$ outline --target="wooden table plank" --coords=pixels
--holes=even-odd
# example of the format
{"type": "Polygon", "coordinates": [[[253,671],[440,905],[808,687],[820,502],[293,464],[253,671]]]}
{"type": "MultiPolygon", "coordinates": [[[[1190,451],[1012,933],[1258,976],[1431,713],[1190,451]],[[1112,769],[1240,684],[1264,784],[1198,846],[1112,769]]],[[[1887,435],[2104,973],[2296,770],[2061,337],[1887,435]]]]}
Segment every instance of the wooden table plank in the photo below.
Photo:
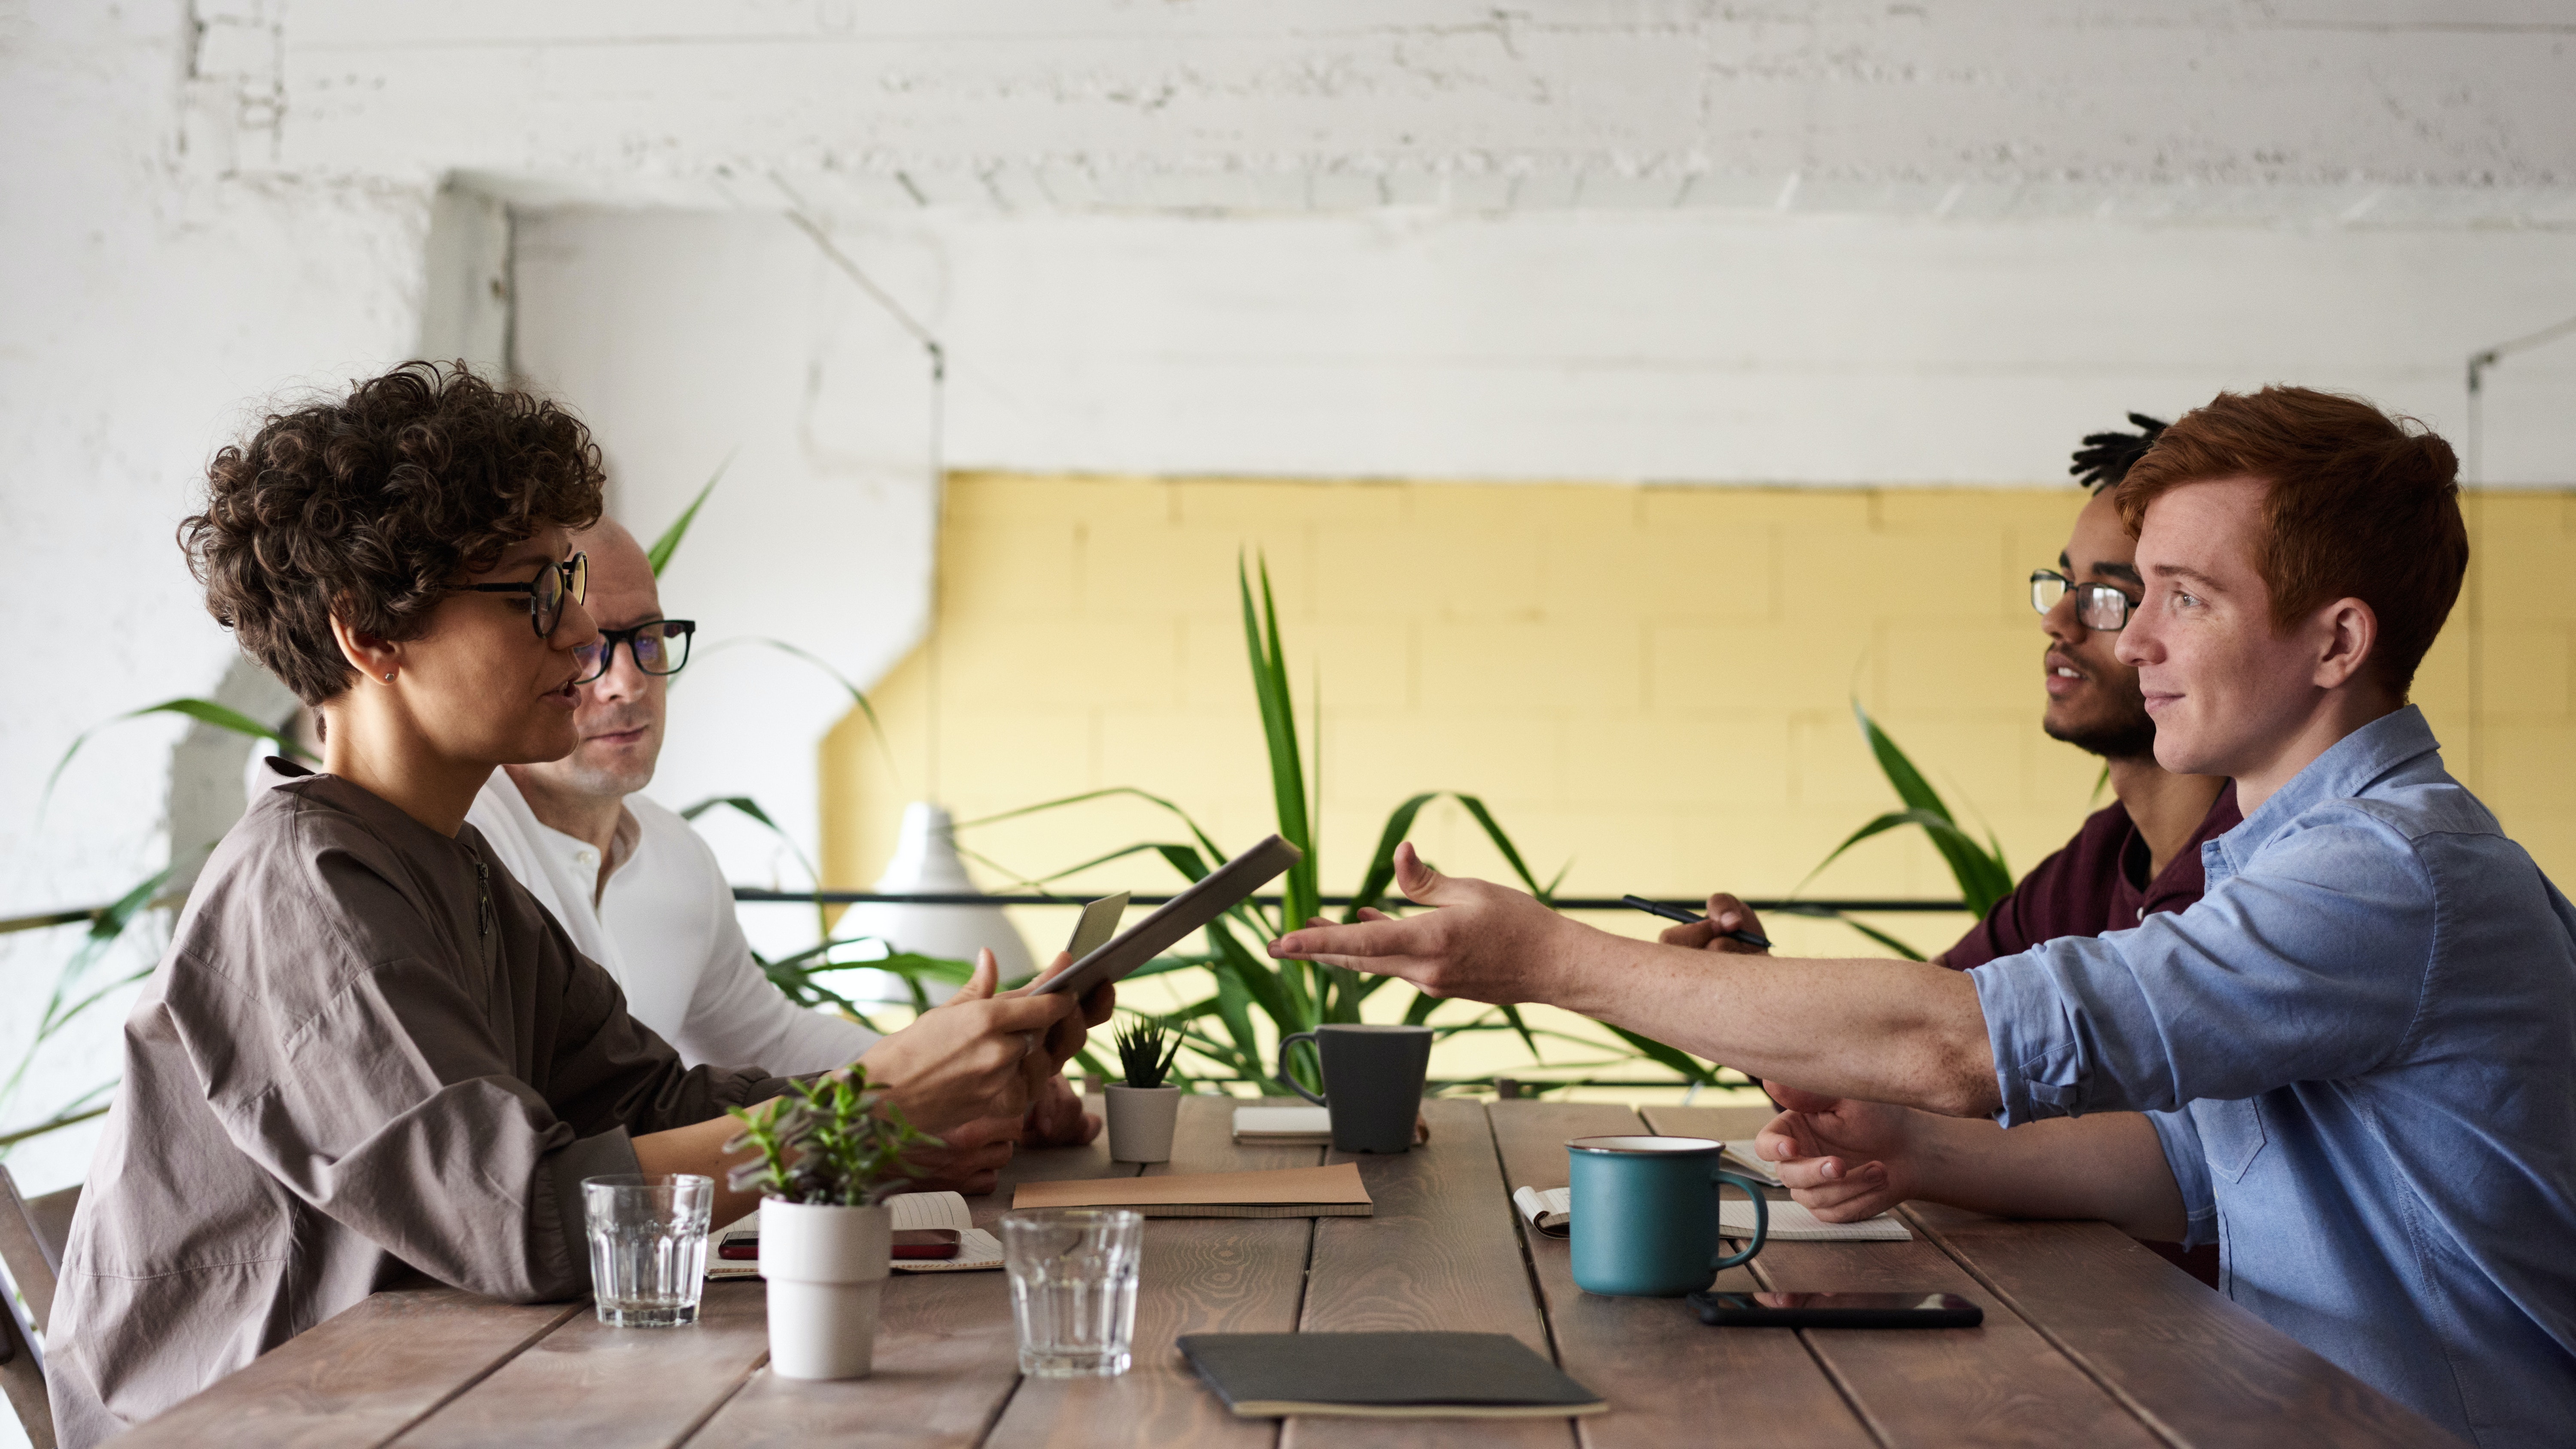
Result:
{"type": "Polygon", "coordinates": [[[1924,1202],[1905,1209],[1921,1229],[2175,1444],[2298,1449],[2304,1446],[2457,1446],[2446,1432],[2195,1281],[2116,1229],[2098,1222],[2009,1221],[1924,1202]]]}
{"type": "Polygon", "coordinates": [[[592,1310],[578,1313],[395,1441],[404,1449],[443,1449],[540,1440],[553,1446],[665,1446],[679,1444],[767,1358],[765,1292],[758,1282],[737,1280],[707,1284],[697,1324],[671,1329],[630,1329],[603,1325],[592,1310]]]}
{"type": "MultiPolygon", "coordinates": [[[[1423,1104],[1431,1139],[1404,1155],[1328,1154],[1328,1161],[1356,1161],[1376,1207],[1372,1218],[1318,1218],[1300,1331],[1446,1330],[1510,1333],[1546,1356],[1554,1356],[1481,1102],[1431,1099],[1423,1104]]],[[[1314,1416],[1285,1420],[1283,1449],[1339,1449],[1350,1446],[1567,1446],[1574,1444],[1571,1420],[1381,1420],[1314,1416]]]]}
{"type": "Polygon", "coordinates": [[[509,1305],[441,1285],[382,1290],[113,1441],[120,1449],[188,1446],[299,1449],[382,1444],[572,1317],[591,1313],[590,1303],[509,1305]]]}
{"type": "MultiPolygon", "coordinates": [[[[1585,1445],[1601,1449],[1703,1442],[1716,1424],[1732,1439],[1751,1444],[1866,1446],[1874,1441],[1796,1334],[1710,1330],[1682,1300],[1600,1296],[1581,1291],[1571,1278],[1569,1242],[1541,1235],[1524,1223],[1521,1229],[1564,1369],[1611,1401],[1612,1413],[1575,1421],[1585,1445]]],[[[1510,1101],[1488,1108],[1508,1187],[1559,1188],[1568,1181],[1567,1138],[1645,1131],[1635,1110],[1617,1105],[1510,1101]]],[[[1726,1288],[1749,1291],[1758,1286],[1747,1269],[1732,1269],[1717,1279],[1726,1288]]]]}
{"type": "MultiPolygon", "coordinates": [[[[884,1291],[872,1376],[859,1381],[821,1382],[786,1380],[761,1368],[689,1440],[692,1449],[746,1449],[816,1443],[961,1446],[979,1443],[1018,1385],[1016,1343],[1005,1273],[987,1272],[896,1274],[884,1291]]],[[[1090,1146],[1016,1152],[993,1194],[967,1199],[976,1224],[989,1228],[1008,1207],[1018,1182],[1132,1175],[1137,1168],[1109,1160],[1104,1135],[1090,1146]]],[[[1095,1097],[1086,1104],[1096,1114],[1102,1105],[1095,1097]]]]}
{"type": "MultiPolygon", "coordinates": [[[[1116,1379],[1023,1380],[987,1443],[992,1446],[1079,1445],[1114,1439],[1122,1443],[1269,1446],[1278,1439],[1278,1420],[1234,1418],[1180,1358],[1174,1343],[1182,1334],[1202,1332],[1287,1332],[1296,1328],[1313,1228],[1313,1219],[1240,1220],[1163,1218],[1147,1220],[1131,1372],[1116,1379]]],[[[1145,1175],[1313,1167],[1323,1159],[1319,1147],[1239,1146],[1231,1140],[1233,1099],[1210,1096],[1185,1096],[1171,1162],[1146,1168],[1145,1175]]]]}
{"type": "MultiPolygon", "coordinates": [[[[1953,1443],[2052,1446],[2076,1443],[2144,1449],[2160,1442],[2141,1420],[2007,1305],[1977,1282],[1933,1242],[1921,1238],[1907,1243],[1775,1243],[1752,1264],[1764,1287],[1783,1291],[1952,1292],[1980,1304],[1987,1316],[1977,1329],[1801,1331],[1802,1338],[1883,1441],[1891,1445],[1953,1443]]],[[[1648,1107],[1641,1113],[1660,1133],[1707,1136],[1733,1129],[1711,1109],[1648,1107]]]]}

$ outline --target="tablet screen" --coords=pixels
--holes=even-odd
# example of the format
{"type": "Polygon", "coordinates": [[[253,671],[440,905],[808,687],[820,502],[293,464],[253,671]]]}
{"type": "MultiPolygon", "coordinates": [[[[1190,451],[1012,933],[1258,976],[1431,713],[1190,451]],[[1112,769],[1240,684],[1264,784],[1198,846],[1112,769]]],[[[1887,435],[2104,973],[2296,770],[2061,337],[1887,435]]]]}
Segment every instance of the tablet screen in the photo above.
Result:
{"type": "Polygon", "coordinates": [[[1190,886],[1125,932],[1076,960],[1071,967],[1034,988],[1034,995],[1068,991],[1082,995],[1101,983],[1116,981],[1178,943],[1191,932],[1200,929],[1280,875],[1303,856],[1300,850],[1273,834],[1190,886]]]}

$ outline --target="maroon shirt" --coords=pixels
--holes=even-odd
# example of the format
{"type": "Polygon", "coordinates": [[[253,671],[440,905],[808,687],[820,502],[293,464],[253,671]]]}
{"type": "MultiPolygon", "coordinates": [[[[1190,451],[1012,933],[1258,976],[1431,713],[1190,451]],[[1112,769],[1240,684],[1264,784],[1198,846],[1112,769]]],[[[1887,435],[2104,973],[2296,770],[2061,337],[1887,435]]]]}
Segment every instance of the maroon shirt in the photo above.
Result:
{"type": "MultiPolygon", "coordinates": [[[[2192,838],[2151,881],[2146,876],[2152,853],[2122,804],[2116,803],[2090,816],[2072,842],[2040,863],[1938,962],[1962,971],[2063,936],[2092,936],[2135,927],[2151,912],[2181,912],[2201,899],[2206,887],[2201,846],[2242,822],[2233,781],[2225,785],[2192,838]]],[[[2219,1253],[2215,1244],[2189,1250],[2175,1244],[2147,1242],[2146,1246],[2211,1287],[2218,1287],[2219,1253]]]]}
{"type": "Polygon", "coordinates": [[[1937,960],[1955,969],[1968,969],[2063,936],[2093,936],[2136,927],[2149,912],[2181,912],[2200,899],[2206,886],[2200,847],[2242,822],[2232,781],[2224,787],[2193,837],[2152,881],[2146,878],[2150,849],[2119,802],[2093,814],[2069,845],[2042,861],[1968,933],[1937,960]]]}

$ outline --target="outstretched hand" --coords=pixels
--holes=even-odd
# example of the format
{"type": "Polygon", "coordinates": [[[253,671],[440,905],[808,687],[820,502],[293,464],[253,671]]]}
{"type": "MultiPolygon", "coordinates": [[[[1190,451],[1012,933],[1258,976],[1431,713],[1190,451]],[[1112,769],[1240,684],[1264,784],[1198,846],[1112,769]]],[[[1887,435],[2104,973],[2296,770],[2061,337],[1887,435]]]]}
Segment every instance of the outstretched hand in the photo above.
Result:
{"type": "Polygon", "coordinates": [[[1917,1195],[1920,1173],[1912,1128],[1916,1114],[1909,1108],[1819,1095],[1767,1081],[1762,1085],[1785,1110],[1756,1137],[1756,1153],[1776,1165],[1777,1174],[1796,1201],[1827,1222],[1859,1222],[1917,1195]]]}
{"type": "Polygon", "coordinates": [[[1525,893],[1480,880],[1445,876],[1423,863],[1411,842],[1404,842],[1394,852],[1395,882],[1409,900],[1436,909],[1402,919],[1365,908],[1356,923],[1336,925],[1319,919],[1270,943],[1272,957],[1306,960],[1405,979],[1430,995],[1506,1004],[1541,998],[1550,943],[1570,926],[1562,917],[1525,893]]]}

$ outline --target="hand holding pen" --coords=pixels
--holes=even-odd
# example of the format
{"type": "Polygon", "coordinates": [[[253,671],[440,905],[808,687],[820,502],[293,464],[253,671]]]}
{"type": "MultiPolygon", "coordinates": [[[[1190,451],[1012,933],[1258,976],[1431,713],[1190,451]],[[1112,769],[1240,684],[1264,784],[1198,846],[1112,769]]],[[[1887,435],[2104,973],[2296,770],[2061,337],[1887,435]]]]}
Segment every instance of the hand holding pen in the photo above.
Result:
{"type": "Polygon", "coordinates": [[[1660,939],[1665,943],[1723,951],[1729,949],[1716,943],[1721,940],[1736,942],[1758,951],[1769,951],[1772,943],[1759,932],[1758,917],[1733,895],[1721,893],[1709,897],[1710,917],[1635,895],[1622,896],[1623,903],[1656,916],[1682,923],[1682,929],[1664,932],[1660,939]]]}

